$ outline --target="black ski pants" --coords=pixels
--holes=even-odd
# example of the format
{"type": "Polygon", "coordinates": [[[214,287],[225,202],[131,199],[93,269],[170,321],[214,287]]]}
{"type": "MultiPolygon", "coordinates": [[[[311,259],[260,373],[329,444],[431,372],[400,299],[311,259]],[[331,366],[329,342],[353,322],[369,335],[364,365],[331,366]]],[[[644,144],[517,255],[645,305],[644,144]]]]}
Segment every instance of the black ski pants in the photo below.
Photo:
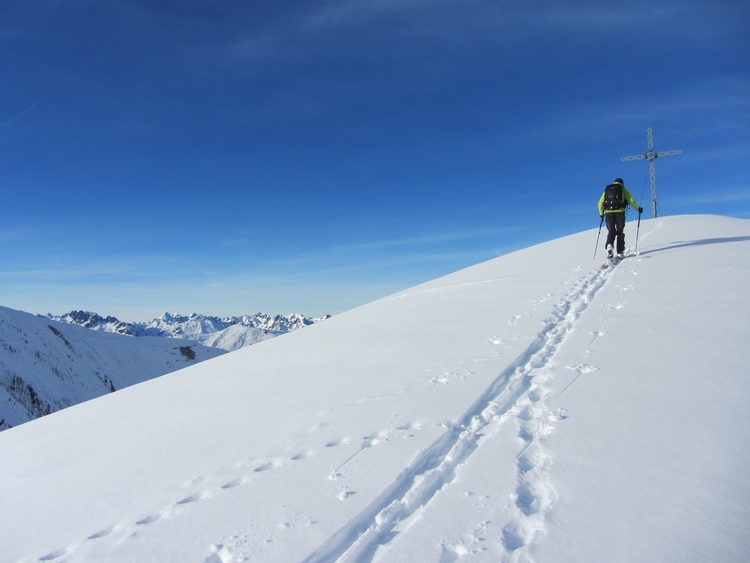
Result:
{"type": "Polygon", "coordinates": [[[606,242],[606,246],[613,245],[615,240],[617,240],[616,251],[618,254],[622,254],[625,249],[625,236],[624,232],[625,222],[625,211],[619,212],[608,213],[605,215],[608,232],[606,242]]]}

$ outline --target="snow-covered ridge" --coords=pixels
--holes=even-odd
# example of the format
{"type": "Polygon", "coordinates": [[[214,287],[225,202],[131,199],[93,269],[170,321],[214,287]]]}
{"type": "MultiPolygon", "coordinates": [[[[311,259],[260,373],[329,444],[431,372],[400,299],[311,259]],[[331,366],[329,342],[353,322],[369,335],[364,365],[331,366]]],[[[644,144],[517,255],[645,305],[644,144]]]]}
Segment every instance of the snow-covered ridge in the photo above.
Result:
{"type": "MultiPolygon", "coordinates": [[[[98,333],[79,326],[68,325],[20,311],[0,306],[0,431],[73,405],[223,354],[223,350],[207,347],[188,340],[167,340],[160,338],[128,338],[119,334],[98,333]]],[[[101,323],[115,329],[120,323],[116,319],[99,317],[101,323]]],[[[82,315],[74,315],[81,323],[85,322],[82,315]]],[[[87,322],[97,322],[92,317],[87,322]]]]}
{"type": "Polygon", "coordinates": [[[331,315],[315,318],[310,318],[297,314],[271,316],[262,312],[252,315],[225,317],[209,316],[195,313],[185,316],[166,312],[159,317],[147,322],[126,323],[112,316],[102,317],[98,313],[74,310],[62,316],[46,315],[47,318],[60,322],[82,326],[90,329],[138,337],[146,336],[189,339],[205,345],[230,351],[308,326],[329,318],[331,315]]]}
{"type": "MultiPolygon", "coordinates": [[[[120,391],[0,433],[0,562],[16,563],[36,561],[128,563],[134,561],[221,563],[250,560],[256,563],[456,563],[745,562],[750,545],[746,522],[750,521],[750,378],[746,377],[750,354],[750,221],[708,216],[684,216],[642,221],[638,256],[631,255],[614,268],[599,269],[604,259],[590,260],[597,230],[579,233],[503,256],[337,315],[329,321],[120,391]]],[[[631,249],[636,234],[627,228],[631,249]]]]}

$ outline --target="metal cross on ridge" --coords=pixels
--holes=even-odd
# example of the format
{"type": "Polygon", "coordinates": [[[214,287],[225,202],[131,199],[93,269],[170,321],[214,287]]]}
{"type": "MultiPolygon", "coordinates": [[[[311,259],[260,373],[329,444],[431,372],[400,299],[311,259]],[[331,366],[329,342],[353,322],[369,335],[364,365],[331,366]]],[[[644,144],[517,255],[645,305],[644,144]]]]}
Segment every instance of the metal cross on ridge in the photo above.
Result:
{"type": "Polygon", "coordinates": [[[639,155],[623,157],[622,156],[621,161],[630,161],[648,159],[649,161],[649,166],[653,217],[657,218],[657,198],[655,174],[654,160],[659,157],[664,156],[669,156],[683,154],[683,150],[678,150],[664,151],[656,153],[653,150],[653,140],[652,129],[648,127],[647,132],[648,147],[649,152],[643,155],[639,155]]]}

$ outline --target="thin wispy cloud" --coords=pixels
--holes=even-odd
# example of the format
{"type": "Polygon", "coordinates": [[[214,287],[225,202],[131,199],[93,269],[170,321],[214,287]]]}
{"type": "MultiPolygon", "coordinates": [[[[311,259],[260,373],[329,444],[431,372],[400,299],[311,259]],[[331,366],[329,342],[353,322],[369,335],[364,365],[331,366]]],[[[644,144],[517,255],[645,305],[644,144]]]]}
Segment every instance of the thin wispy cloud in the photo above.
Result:
{"type": "Polygon", "coordinates": [[[103,55],[96,58],[93,63],[88,65],[84,70],[72,73],[63,73],[62,77],[58,77],[56,86],[52,88],[49,92],[31,104],[25,109],[12,117],[1,125],[4,128],[8,127],[36,109],[41,105],[51,99],[60,94],[72,85],[81,80],[101,63],[105,58],[103,55]]]}
{"type": "MultiPolygon", "coordinates": [[[[705,122],[694,128],[695,134],[705,135],[718,132],[728,127],[733,129],[742,126],[737,120],[738,115],[750,117],[750,102],[743,92],[750,92],[750,81],[745,83],[718,77],[711,80],[675,87],[674,91],[655,100],[647,93],[643,93],[640,98],[624,102],[597,102],[555,115],[549,120],[526,130],[523,134],[527,136],[556,137],[585,136],[594,139],[611,139],[612,132],[636,125],[668,120],[682,129],[691,129],[691,116],[698,115],[709,116],[713,119],[715,130],[707,132],[705,122]],[[727,117],[728,108],[734,117],[727,117]]],[[[672,150],[679,147],[655,147],[655,150],[672,150]]],[[[644,129],[643,152],[647,152],[644,129]]],[[[659,132],[655,131],[655,144],[658,140],[659,132]]]]}
{"type": "Polygon", "coordinates": [[[43,7],[20,1],[0,19],[0,49],[15,56],[0,58],[0,74],[9,86],[0,92],[0,194],[4,203],[0,220],[0,277],[7,306],[37,302],[114,312],[116,308],[218,310],[337,311],[518,248],[591,227],[599,219],[595,206],[600,182],[625,174],[637,193],[648,189],[648,165],[620,162],[622,156],[646,152],[646,127],[654,128],[655,150],[685,150],[681,157],[656,163],[664,209],[745,216],[750,86],[745,70],[750,39],[742,25],[749,10],[732,2],[556,2],[420,0],[365,0],[165,3],[107,2],[46,2],[43,7]],[[693,194],[677,205],[669,199],[693,194]]]}
{"type": "Polygon", "coordinates": [[[550,28],[562,30],[613,30],[631,26],[649,28],[655,21],[678,16],[681,12],[674,6],[642,5],[634,5],[610,4],[599,2],[591,2],[584,6],[579,2],[562,7],[551,5],[538,11],[530,10],[524,16],[525,21],[550,28]]]}
{"type": "Polygon", "coordinates": [[[30,106],[7,121],[1,126],[7,127],[21,118],[32,111],[40,105],[51,96],[46,96],[31,104],[30,106]]]}

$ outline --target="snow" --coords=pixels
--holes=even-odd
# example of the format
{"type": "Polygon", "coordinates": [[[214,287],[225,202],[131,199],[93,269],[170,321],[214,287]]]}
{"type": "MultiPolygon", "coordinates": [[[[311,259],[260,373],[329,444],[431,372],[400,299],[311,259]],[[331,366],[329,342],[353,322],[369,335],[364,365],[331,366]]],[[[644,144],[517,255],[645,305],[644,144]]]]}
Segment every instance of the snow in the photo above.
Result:
{"type": "Polygon", "coordinates": [[[204,345],[230,351],[254,344],[327,319],[331,315],[315,318],[308,318],[298,314],[270,316],[261,312],[256,314],[222,318],[194,313],[188,316],[169,313],[165,313],[149,322],[125,323],[112,316],[102,317],[96,313],[83,311],[72,311],[63,316],[46,315],[49,319],[68,324],[74,324],[98,331],[111,332],[139,337],[147,336],[193,340],[204,345]]]}
{"type": "MultiPolygon", "coordinates": [[[[466,562],[745,561],[750,550],[750,473],[750,384],[745,367],[750,359],[750,221],[712,216],[677,216],[641,222],[639,254],[606,271],[590,258],[597,230],[588,231],[516,252],[401,292],[317,324],[96,399],[0,433],[0,561],[138,562],[466,562]]],[[[632,242],[635,223],[625,229],[632,242]]]]}
{"type": "Polygon", "coordinates": [[[148,337],[135,339],[118,334],[103,333],[37,316],[0,306],[0,431],[58,410],[182,368],[188,365],[221,355],[225,351],[205,347],[188,340],[153,338],[148,337]]]}

